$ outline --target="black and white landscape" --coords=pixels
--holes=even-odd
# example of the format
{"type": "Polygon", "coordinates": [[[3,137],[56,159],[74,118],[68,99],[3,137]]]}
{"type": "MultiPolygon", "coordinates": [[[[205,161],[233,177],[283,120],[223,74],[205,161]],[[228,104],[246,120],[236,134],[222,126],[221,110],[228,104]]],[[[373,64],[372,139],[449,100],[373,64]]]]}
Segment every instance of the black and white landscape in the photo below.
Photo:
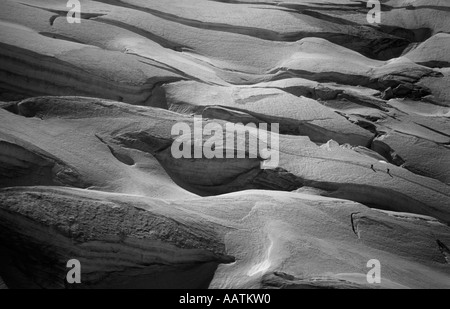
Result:
{"type": "Polygon", "coordinates": [[[245,288],[450,288],[450,2],[446,0],[382,0],[379,23],[370,23],[368,1],[332,0],[80,0],[80,22],[69,23],[70,9],[66,0],[0,0],[0,288],[245,288]],[[179,123],[192,130],[188,155],[207,145],[216,153],[237,153],[222,141],[229,137],[229,133],[195,135],[199,117],[204,121],[199,128],[237,124],[257,124],[248,131],[239,126],[232,142],[244,147],[244,157],[175,157],[173,148],[179,137],[173,130],[179,123]],[[69,260],[77,260],[81,266],[81,283],[67,282],[69,260]],[[372,261],[378,261],[382,280],[374,283],[368,279],[372,261]],[[265,168],[264,149],[277,154],[277,167],[265,168]],[[278,123],[277,142],[264,140],[263,135],[276,127],[278,123]],[[251,136],[263,147],[251,155],[251,136]]]}

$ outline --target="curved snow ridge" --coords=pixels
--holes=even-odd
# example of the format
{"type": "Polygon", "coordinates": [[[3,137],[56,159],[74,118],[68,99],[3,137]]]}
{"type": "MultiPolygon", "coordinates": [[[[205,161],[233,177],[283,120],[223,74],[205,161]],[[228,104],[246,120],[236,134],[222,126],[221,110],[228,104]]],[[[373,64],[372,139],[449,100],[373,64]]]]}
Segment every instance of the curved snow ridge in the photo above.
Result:
{"type": "Polygon", "coordinates": [[[378,90],[384,90],[390,87],[393,89],[398,87],[405,88],[403,95],[419,97],[431,94],[428,88],[415,84],[424,78],[431,76],[443,76],[440,72],[424,66],[419,65],[404,57],[394,58],[388,61],[375,61],[323,39],[313,38],[307,38],[300,41],[301,47],[298,52],[294,53],[284,60],[276,67],[270,70],[269,73],[274,75],[276,79],[298,77],[324,83],[329,82],[336,82],[342,84],[354,86],[363,86],[378,90]],[[337,64],[335,59],[341,59],[337,64]]]}
{"type": "Polygon", "coordinates": [[[0,187],[24,186],[29,185],[66,185],[85,188],[91,185],[83,179],[78,171],[61,160],[23,141],[18,141],[15,137],[13,142],[7,141],[11,138],[7,138],[7,140],[0,139],[0,160],[1,164],[0,173],[0,187]]]}
{"type": "Polygon", "coordinates": [[[450,9],[448,2],[444,0],[417,0],[413,1],[405,0],[399,1],[391,0],[383,4],[386,10],[384,13],[383,24],[398,26],[409,29],[415,29],[425,27],[433,30],[433,34],[441,32],[450,32],[450,22],[448,18],[448,13],[450,9]]]}
{"type": "Polygon", "coordinates": [[[276,88],[238,87],[226,87],[206,85],[194,82],[187,81],[168,84],[164,86],[166,103],[169,109],[176,112],[187,114],[195,113],[206,118],[222,119],[230,122],[257,123],[278,123],[280,133],[285,134],[309,136],[314,142],[325,143],[332,139],[342,143],[349,143],[355,145],[367,146],[373,137],[371,133],[348,121],[333,110],[312,99],[296,96],[276,88]]]}
{"type": "Polygon", "coordinates": [[[438,33],[419,45],[414,49],[403,56],[410,59],[416,63],[426,66],[433,67],[450,67],[450,33],[438,33]]]}
{"type": "Polygon", "coordinates": [[[355,201],[375,208],[428,215],[441,220],[446,223],[450,222],[450,211],[447,206],[450,201],[450,190],[446,185],[438,181],[433,181],[428,178],[418,176],[412,173],[404,173],[402,169],[391,166],[390,175],[378,168],[378,164],[374,164],[378,170],[376,173],[370,169],[370,161],[365,164],[355,164],[350,162],[333,164],[325,159],[295,159],[295,155],[285,157],[281,154],[282,162],[280,166],[295,176],[301,178],[303,185],[324,190],[323,195],[355,201]],[[347,171],[347,175],[344,177],[329,173],[331,168],[337,173],[347,171]],[[313,171],[306,166],[317,163],[322,163],[313,171]],[[296,162],[297,164],[288,162],[296,162]]]}
{"type": "MultiPolygon", "coordinates": [[[[145,119],[141,124],[150,125],[154,123],[155,119],[159,119],[159,124],[164,123],[164,119],[178,119],[183,122],[183,117],[161,109],[153,110],[160,117],[152,117],[148,112],[147,108],[116,102],[98,99],[84,98],[66,98],[46,97],[35,101],[27,100],[18,108],[15,104],[7,106],[11,111],[22,116],[15,115],[0,109],[2,121],[0,126],[2,132],[9,132],[6,139],[18,143],[32,153],[48,153],[50,158],[55,158],[62,162],[61,166],[70,166],[66,174],[55,167],[55,179],[60,181],[54,185],[62,183],[79,187],[88,187],[112,192],[134,194],[155,197],[173,199],[196,196],[183,189],[174,183],[157,160],[150,154],[131,149],[117,147],[103,131],[104,127],[113,130],[123,125],[128,126],[130,116],[145,119]],[[130,165],[123,163],[113,154],[108,146],[113,147],[117,154],[130,158],[134,164],[130,165]],[[98,128],[93,130],[92,123],[98,128]]],[[[43,177],[24,178],[28,185],[39,185],[48,178],[43,177]]],[[[13,177],[20,177],[17,172],[13,177]]],[[[169,127],[165,132],[171,132],[169,127]]]]}
{"type": "MultiPolygon", "coordinates": [[[[397,212],[407,212],[413,214],[419,214],[431,216],[447,223],[450,223],[450,212],[442,203],[441,207],[434,207],[423,200],[417,200],[398,191],[394,190],[367,185],[349,184],[342,184],[338,185],[334,185],[337,189],[322,195],[326,196],[350,200],[364,204],[374,208],[385,210],[389,210],[397,212]]],[[[323,189],[327,188],[329,184],[308,184],[308,185],[323,189]]],[[[450,200],[450,195],[443,195],[446,200],[450,200]]]]}
{"type": "Polygon", "coordinates": [[[145,105],[150,98],[155,83],[162,81],[171,81],[183,79],[182,77],[169,71],[149,65],[144,65],[137,59],[118,52],[102,50],[96,47],[88,46],[70,42],[57,40],[24,31],[22,40],[17,39],[17,29],[11,32],[9,28],[5,28],[5,35],[0,44],[0,56],[1,70],[0,81],[4,88],[27,95],[57,94],[94,96],[145,105]]]}
{"type": "Polygon", "coordinates": [[[279,124],[279,134],[298,136],[308,136],[313,142],[320,143],[325,143],[330,140],[334,140],[342,144],[348,143],[354,145],[368,146],[373,136],[368,132],[363,130],[359,127],[351,124],[330,111],[323,111],[318,119],[304,120],[295,119],[298,114],[286,107],[284,110],[280,108],[277,113],[263,113],[270,108],[270,103],[265,106],[265,102],[258,102],[258,104],[251,104],[241,107],[233,107],[237,105],[223,107],[219,105],[203,107],[188,103],[182,103],[170,104],[170,110],[177,112],[186,114],[195,113],[201,115],[205,118],[216,119],[234,123],[253,124],[279,124]],[[281,113],[284,116],[274,116],[281,113]]]}
{"type": "Polygon", "coordinates": [[[441,168],[450,164],[449,148],[442,144],[438,144],[430,140],[424,139],[411,135],[405,134],[401,132],[391,132],[374,140],[374,145],[389,144],[404,161],[403,167],[417,174],[436,179],[446,184],[450,184],[450,170],[441,168]],[[434,158],[431,160],[423,158],[434,158]]]}
{"type": "Polygon", "coordinates": [[[4,88],[27,96],[46,95],[79,95],[99,97],[132,103],[145,105],[152,92],[152,85],[137,85],[121,83],[116,82],[107,78],[89,74],[81,68],[77,68],[68,63],[58,61],[54,59],[46,59],[41,62],[41,66],[35,66],[35,60],[37,55],[28,54],[21,51],[15,50],[13,58],[3,54],[0,58],[2,65],[0,80],[4,88]],[[16,72],[25,72],[20,75],[16,72]]]}
{"type": "MultiPolygon", "coordinates": [[[[47,263],[36,265],[32,269],[42,267],[42,273],[38,280],[47,288],[60,288],[64,286],[63,281],[58,279],[65,276],[66,271],[65,262],[73,258],[79,259],[83,266],[82,275],[86,284],[94,286],[109,276],[137,268],[145,272],[149,267],[149,276],[154,275],[158,268],[151,269],[152,265],[174,270],[178,267],[189,267],[197,263],[229,263],[234,261],[233,257],[227,255],[224,250],[224,245],[212,225],[199,225],[202,220],[194,215],[187,216],[173,209],[170,219],[164,212],[164,207],[156,202],[142,205],[132,203],[86,197],[86,192],[36,188],[1,189],[0,200],[0,209],[2,220],[0,224],[2,244],[25,255],[34,249],[33,256],[43,261],[52,260],[51,266],[47,263]],[[14,244],[9,240],[15,239],[14,244]]],[[[27,258],[22,258],[23,262],[28,263],[27,258]]]]}

